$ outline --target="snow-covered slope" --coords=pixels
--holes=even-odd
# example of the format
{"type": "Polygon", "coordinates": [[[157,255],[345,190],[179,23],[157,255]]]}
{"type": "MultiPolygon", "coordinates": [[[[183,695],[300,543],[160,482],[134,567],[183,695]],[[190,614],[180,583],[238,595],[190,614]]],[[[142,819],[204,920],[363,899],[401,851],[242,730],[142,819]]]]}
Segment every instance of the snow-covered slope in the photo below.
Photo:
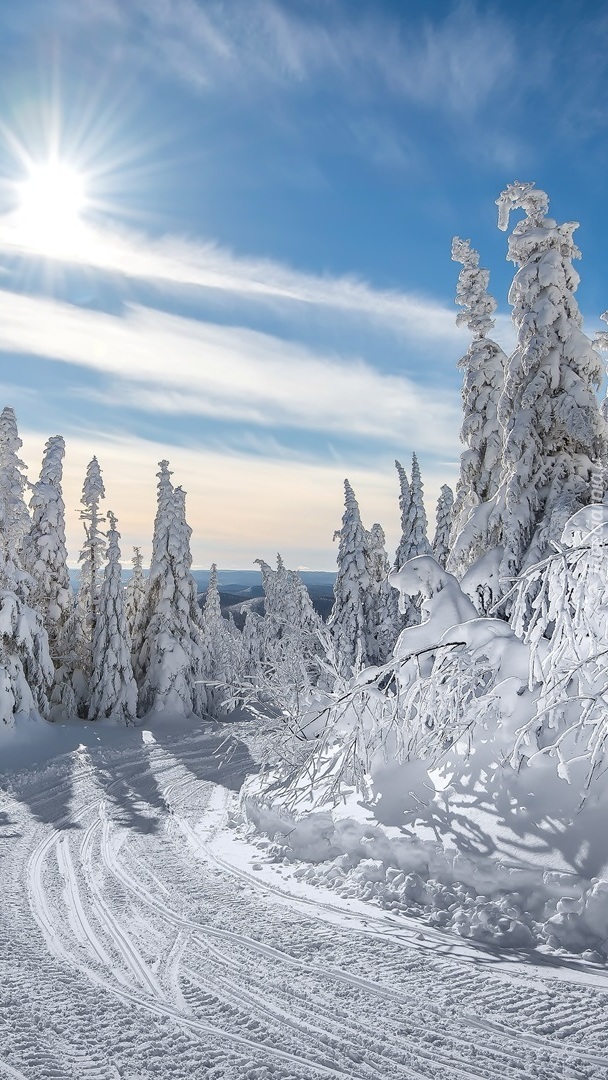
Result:
{"type": "Polygon", "coordinates": [[[590,964],[556,963],[479,948],[433,929],[299,880],[263,840],[254,847],[237,820],[238,788],[255,766],[246,745],[249,724],[194,726],[176,723],[148,731],[104,726],[42,727],[36,745],[6,741],[3,747],[0,937],[0,1076],[20,1080],[193,1080],[316,1080],[327,1077],[371,1080],[437,1078],[603,1080],[608,1074],[608,976],[590,964]]]}

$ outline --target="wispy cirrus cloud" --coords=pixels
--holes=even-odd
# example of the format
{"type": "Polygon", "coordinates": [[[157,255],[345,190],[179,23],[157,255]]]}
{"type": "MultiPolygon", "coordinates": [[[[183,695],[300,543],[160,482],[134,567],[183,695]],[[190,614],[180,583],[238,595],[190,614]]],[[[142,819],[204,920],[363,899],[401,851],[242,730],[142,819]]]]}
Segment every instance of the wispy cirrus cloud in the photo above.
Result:
{"type": "Polygon", "coordinates": [[[120,400],[131,409],[237,420],[267,428],[288,427],[388,441],[402,439],[407,431],[408,444],[446,454],[454,453],[459,419],[459,395],[431,388],[426,390],[405,377],[381,374],[356,355],[346,359],[243,327],[218,325],[163,313],[142,307],[129,307],[123,317],[92,311],[57,302],[3,292],[0,301],[4,311],[0,326],[0,348],[6,352],[47,357],[101,373],[107,379],[109,399],[116,396],[110,386],[120,384],[120,400]]]}
{"type": "MultiPolygon", "coordinates": [[[[238,255],[216,244],[171,236],[156,239],[133,231],[107,228],[103,230],[85,229],[81,243],[69,255],[70,262],[95,270],[178,288],[199,288],[226,294],[238,300],[285,308],[311,306],[369,321],[417,344],[450,345],[456,349],[467,340],[467,333],[456,326],[455,313],[429,297],[395,290],[378,289],[353,276],[317,275],[303,272],[275,261],[238,255]]],[[[11,215],[0,217],[0,251],[27,255],[28,251],[11,215]]]]}
{"type": "Polygon", "coordinates": [[[227,92],[233,94],[280,87],[296,92],[307,92],[329,82],[358,99],[385,95],[463,115],[477,110],[513,76],[517,45],[512,26],[498,10],[468,1],[454,3],[441,17],[432,19],[423,11],[407,10],[405,19],[394,17],[379,5],[354,9],[348,2],[309,2],[304,8],[277,0],[204,0],[135,0],[123,5],[102,0],[86,0],[76,5],[65,0],[57,9],[65,26],[101,23],[110,31],[121,29],[123,47],[140,63],[178,79],[200,93],[227,92]]]}

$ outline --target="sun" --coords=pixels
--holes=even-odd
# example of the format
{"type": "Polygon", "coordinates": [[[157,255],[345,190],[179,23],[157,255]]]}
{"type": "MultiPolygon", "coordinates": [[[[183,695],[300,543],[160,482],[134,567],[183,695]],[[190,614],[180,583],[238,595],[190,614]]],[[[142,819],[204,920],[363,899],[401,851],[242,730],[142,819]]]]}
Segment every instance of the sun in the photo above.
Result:
{"type": "Polygon", "coordinates": [[[55,159],[40,163],[33,163],[29,168],[27,177],[17,185],[18,206],[15,218],[15,224],[22,240],[27,246],[54,255],[67,254],[78,246],[84,229],[83,214],[87,204],[85,177],[66,163],[55,159]]]}

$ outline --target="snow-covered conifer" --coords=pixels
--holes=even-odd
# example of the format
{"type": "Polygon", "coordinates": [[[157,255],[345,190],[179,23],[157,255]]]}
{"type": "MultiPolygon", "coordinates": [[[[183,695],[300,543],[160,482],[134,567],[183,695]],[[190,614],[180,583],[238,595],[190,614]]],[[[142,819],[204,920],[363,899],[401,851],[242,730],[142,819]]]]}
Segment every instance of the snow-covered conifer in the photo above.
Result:
{"type": "Polygon", "coordinates": [[[221,626],[224,621],[221,610],[221,601],[219,592],[217,570],[217,565],[213,563],[210,570],[209,580],[203,608],[203,616],[208,625],[221,626]]]}
{"type": "Polygon", "coordinates": [[[243,665],[243,672],[254,684],[258,681],[264,656],[264,618],[250,608],[246,612],[242,635],[243,665]]]}
{"type": "Polygon", "coordinates": [[[287,653],[299,652],[305,661],[319,654],[320,642],[317,632],[321,625],[321,620],[314,608],[308,591],[299,574],[286,568],[282,557],[278,553],[276,571],[261,559],[255,560],[261,569],[264,592],[265,615],[263,621],[262,654],[265,660],[276,666],[284,661],[287,653]]]}
{"type": "Polygon", "coordinates": [[[508,259],[518,266],[509,294],[518,343],[508,365],[498,413],[504,431],[503,472],[498,500],[504,509],[502,577],[506,588],[521,568],[534,563],[546,553],[552,540],[558,541],[565,521],[579,508],[590,502],[594,463],[605,458],[605,425],[595,393],[601,378],[601,360],[582,330],[582,321],[574,295],[580,280],[570,260],[581,255],[571,237],[578,223],[559,224],[547,216],[548,202],[546,192],[535,190],[533,184],[517,182],[508,186],[498,199],[500,229],[507,230],[510,212],[519,208],[525,212],[509,239],[508,259]]]}
{"type": "Polygon", "coordinates": [[[333,637],[343,673],[347,674],[359,665],[366,666],[374,660],[375,644],[367,623],[367,593],[370,587],[368,535],[362,523],[358,503],[349,481],[345,479],[345,510],[342,520],[342,527],[334,535],[334,539],[339,538],[339,549],[337,558],[338,570],[334,586],[334,604],[327,623],[333,637]]]}
{"type": "Polygon", "coordinates": [[[244,667],[243,647],[240,633],[232,621],[232,625],[222,614],[216,563],[211,567],[208,585],[202,612],[201,625],[209,678],[216,686],[211,685],[207,686],[207,709],[212,715],[224,709],[228,700],[234,708],[235,699],[234,694],[244,667]]]}
{"type": "Polygon", "coordinates": [[[23,541],[30,527],[30,519],[24,495],[27,484],[26,467],[19,457],[19,452],[23,444],[19,436],[14,410],[7,405],[0,415],[0,531],[4,537],[11,560],[18,565],[23,541]]]}
{"type": "Polygon", "coordinates": [[[497,492],[501,476],[502,433],[497,418],[499,398],[503,388],[506,357],[500,346],[486,336],[494,325],[495,299],[488,293],[489,271],[479,267],[479,254],[469,243],[455,236],[452,243],[452,259],[463,264],[458,280],[456,302],[463,307],[456,320],[458,325],[465,323],[472,333],[472,340],[466,353],[457,366],[463,371],[462,399],[464,416],[460,437],[466,448],[461,455],[460,473],[454,505],[451,541],[452,553],[449,564],[451,571],[461,576],[472,562],[500,541],[500,524],[495,507],[477,513],[477,508],[487,503],[497,492]]]}
{"type": "MultiPolygon", "coordinates": [[[[597,332],[594,339],[594,343],[597,349],[604,353],[608,353],[608,330],[597,332]]],[[[602,415],[606,423],[608,423],[608,388],[601,404],[601,409],[602,415]]],[[[600,317],[604,322],[608,324],[608,309],[600,317]]]]}
{"type": "Polygon", "coordinates": [[[410,535],[410,542],[412,546],[413,556],[420,555],[432,554],[432,550],[427,533],[427,520],[423,497],[423,485],[417,456],[413,452],[412,459],[411,480],[410,484],[411,498],[409,515],[411,524],[410,535]]]}
{"type": "Polygon", "coordinates": [[[201,630],[196,585],[191,573],[190,528],[185,519],[185,494],[181,488],[173,489],[167,462],[160,462],[158,503],[153,542],[153,555],[147,582],[145,599],[136,621],[135,638],[143,643],[137,660],[140,673],[139,696],[141,713],[163,709],[177,715],[202,715],[208,705],[204,681],[209,678],[210,659],[206,652],[203,634],[201,630]]]}
{"type": "Polygon", "coordinates": [[[453,510],[454,496],[451,488],[447,485],[442,485],[436,511],[436,529],[432,547],[434,559],[445,569],[450,551],[450,537],[453,520],[453,510]]]}
{"type": "Polygon", "coordinates": [[[100,526],[106,521],[100,512],[100,500],[106,497],[101,472],[97,458],[93,457],[88,466],[83,486],[81,500],[83,508],[80,512],[85,534],[85,540],[79,556],[80,576],[76,604],[76,617],[74,623],[74,669],[73,684],[79,710],[85,717],[88,709],[88,683],[92,669],[92,649],[97,610],[100,580],[100,570],[104,562],[106,541],[100,526]]]}
{"type": "Polygon", "coordinates": [[[53,668],[48,648],[48,636],[43,626],[41,616],[24,602],[14,591],[3,589],[0,593],[0,723],[12,726],[19,718],[36,719],[47,716],[48,702],[47,692],[52,682],[53,668]]]}
{"type": "Polygon", "coordinates": [[[108,511],[109,528],[107,535],[107,562],[99,594],[92,649],[92,670],[88,719],[95,720],[103,718],[110,719],[122,724],[129,724],[135,721],[137,710],[137,690],[131,662],[129,634],[125,614],[125,603],[120,558],[119,540],[120,536],[116,528],[117,523],[114,515],[108,511]]]}
{"type": "Polygon", "coordinates": [[[370,661],[374,663],[383,663],[388,659],[402,628],[402,622],[398,608],[399,593],[389,583],[388,576],[391,570],[390,562],[385,546],[385,535],[381,526],[375,522],[369,532],[367,545],[368,559],[368,569],[370,584],[366,596],[366,610],[367,624],[370,635],[368,639],[373,646],[370,650],[370,661]]]}
{"type": "Polygon", "coordinates": [[[146,588],[146,581],[143,569],[143,559],[140,547],[136,546],[133,548],[132,567],[132,573],[125,590],[125,614],[129,633],[132,638],[138,612],[143,602],[146,588]]]}
{"type": "Polygon", "coordinates": [[[395,465],[399,480],[399,502],[401,529],[401,535],[395,558],[394,569],[399,570],[411,556],[410,552],[409,531],[409,515],[411,500],[411,490],[405,469],[399,461],[395,459],[395,465]]]}
{"type": "Polygon", "coordinates": [[[402,516],[402,535],[397,554],[398,562],[396,561],[395,569],[400,569],[402,565],[410,559],[419,555],[431,554],[432,550],[427,536],[427,520],[423,497],[423,487],[419,464],[415,452],[412,456],[411,480],[406,488],[407,477],[400,463],[396,462],[397,469],[400,481],[400,504],[402,516]]]}
{"type": "Polygon", "coordinates": [[[31,527],[23,542],[23,564],[34,580],[34,585],[30,593],[30,602],[41,614],[48,634],[51,654],[55,659],[57,636],[74,608],[74,601],[67,564],[67,554],[65,530],[65,508],[62,492],[62,478],[65,444],[62,436],[53,436],[46,443],[39,480],[33,485],[30,506],[32,514],[31,527]]]}

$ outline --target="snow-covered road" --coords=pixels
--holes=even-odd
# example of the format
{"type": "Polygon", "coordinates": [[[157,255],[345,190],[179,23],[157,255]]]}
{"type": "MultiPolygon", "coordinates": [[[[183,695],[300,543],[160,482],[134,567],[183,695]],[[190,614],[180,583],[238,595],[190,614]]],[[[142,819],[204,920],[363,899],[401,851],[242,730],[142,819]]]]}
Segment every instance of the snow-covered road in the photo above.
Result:
{"type": "Polygon", "coordinates": [[[311,1080],[324,1077],[382,1080],[425,1078],[588,1080],[608,1077],[608,979],[579,967],[566,968],[499,957],[367,907],[299,886],[281,865],[270,865],[233,828],[238,789],[252,763],[237,730],[208,728],[171,733],[134,731],[89,742],[58,758],[11,775],[0,811],[0,1080],[182,1080],[203,1077],[311,1080]]]}

